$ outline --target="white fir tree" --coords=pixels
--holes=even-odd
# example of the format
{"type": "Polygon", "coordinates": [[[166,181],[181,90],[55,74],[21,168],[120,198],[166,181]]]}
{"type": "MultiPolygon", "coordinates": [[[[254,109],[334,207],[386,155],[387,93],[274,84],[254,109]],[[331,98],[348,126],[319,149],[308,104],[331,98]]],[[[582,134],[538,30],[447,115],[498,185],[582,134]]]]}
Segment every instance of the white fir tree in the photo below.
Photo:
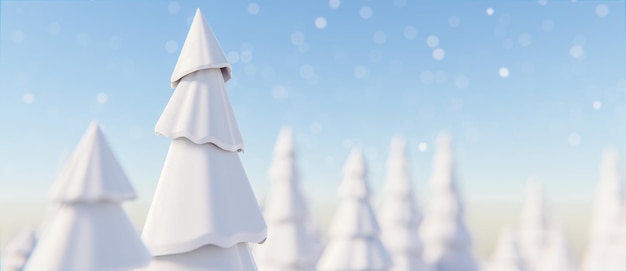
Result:
{"type": "Polygon", "coordinates": [[[456,180],[456,175],[452,150],[451,136],[442,133],[437,139],[437,147],[434,158],[431,185],[431,193],[428,206],[425,212],[423,222],[421,226],[420,233],[424,246],[423,258],[426,264],[432,269],[438,271],[474,271],[479,268],[473,252],[472,238],[465,222],[463,201],[456,180]]]}
{"type": "Polygon", "coordinates": [[[573,271],[577,270],[572,257],[571,252],[570,245],[566,237],[561,225],[557,223],[553,223],[550,228],[546,242],[545,250],[543,252],[539,260],[539,264],[532,270],[541,271],[573,271]]]}
{"type": "Polygon", "coordinates": [[[526,265],[529,270],[536,270],[546,249],[547,241],[549,237],[550,223],[548,211],[542,187],[538,179],[534,178],[528,182],[525,199],[522,208],[520,220],[520,226],[518,230],[519,238],[520,251],[526,265]]]}
{"type": "Polygon", "coordinates": [[[121,205],[125,201],[135,199],[136,195],[123,170],[112,152],[98,124],[94,122],[62,169],[51,190],[51,201],[59,205],[54,215],[49,221],[27,263],[25,269],[29,271],[108,270],[129,270],[147,265],[150,260],[150,255],[121,205]]]}
{"type": "Polygon", "coordinates": [[[296,163],[296,151],[292,131],[286,127],[281,130],[275,145],[274,156],[269,172],[269,177],[272,181],[270,190],[263,206],[264,216],[268,225],[268,238],[266,242],[255,247],[254,254],[260,271],[314,271],[319,253],[319,241],[309,227],[310,222],[308,206],[301,190],[299,172],[296,163]]]}
{"type": "Polygon", "coordinates": [[[517,237],[511,228],[507,227],[502,230],[502,231],[495,250],[488,265],[488,271],[522,271],[526,270],[523,260],[518,247],[517,237]]]}
{"type": "Polygon", "coordinates": [[[340,201],[329,230],[329,241],[323,252],[317,265],[317,271],[382,271],[389,270],[392,265],[390,256],[379,238],[379,226],[375,215],[369,201],[370,191],[367,182],[367,171],[364,156],[359,148],[352,151],[344,168],[344,178],[339,190],[340,201]]]}
{"type": "Polygon", "coordinates": [[[1,264],[0,270],[7,271],[21,271],[26,264],[36,244],[37,239],[33,230],[29,229],[22,229],[11,239],[2,251],[1,264]]]}
{"type": "Polygon", "coordinates": [[[617,150],[613,149],[606,149],[603,155],[603,159],[600,168],[600,179],[597,185],[592,205],[591,222],[587,249],[582,262],[582,269],[590,271],[603,271],[622,270],[626,269],[626,244],[625,240],[626,228],[624,224],[624,213],[626,210],[623,203],[625,199],[624,197],[623,186],[619,164],[619,156],[617,150]]]}
{"type": "Polygon", "coordinates": [[[193,20],[171,79],[172,86],[175,90],[155,127],[156,133],[172,140],[146,221],[142,236],[154,259],[147,270],[182,271],[200,270],[205,271],[248,271],[257,269],[249,248],[248,243],[261,243],[266,239],[267,229],[260,209],[240,159],[238,152],[245,149],[226,89],[225,84],[231,77],[231,67],[207,22],[198,8],[193,20]]]}
{"type": "Polygon", "coordinates": [[[392,271],[419,271],[426,270],[422,257],[422,244],[419,234],[419,228],[421,221],[421,214],[417,206],[415,198],[414,189],[411,180],[409,164],[407,160],[406,146],[406,142],[403,137],[397,136],[392,139],[389,156],[387,164],[387,174],[386,185],[384,189],[382,205],[378,216],[381,227],[381,238],[387,249],[390,253],[393,261],[393,266],[392,271]]]}

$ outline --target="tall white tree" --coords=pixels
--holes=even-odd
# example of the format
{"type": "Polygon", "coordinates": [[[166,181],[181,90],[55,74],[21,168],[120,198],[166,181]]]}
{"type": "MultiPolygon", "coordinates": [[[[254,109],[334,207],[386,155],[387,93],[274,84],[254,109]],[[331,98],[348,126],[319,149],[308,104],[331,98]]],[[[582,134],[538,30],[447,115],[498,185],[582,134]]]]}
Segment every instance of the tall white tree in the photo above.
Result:
{"type": "Polygon", "coordinates": [[[36,244],[37,239],[34,231],[30,229],[25,228],[16,233],[2,251],[1,264],[0,270],[7,271],[22,271],[36,244]]]}
{"type": "Polygon", "coordinates": [[[319,242],[309,226],[312,222],[309,216],[309,211],[307,202],[301,191],[299,172],[296,161],[296,150],[292,130],[286,127],[280,131],[274,150],[274,158],[270,167],[269,174],[272,184],[263,208],[265,218],[268,225],[268,238],[266,242],[256,247],[254,252],[260,271],[314,271],[319,253],[319,242]]]}
{"type": "Polygon", "coordinates": [[[433,269],[437,271],[474,271],[478,269],[478,264],[474,255],[471,236],[465,222],[463,201],[461,197],[457,182],[453,156],[451,135],[441,134],[437,139],[437,147],[434,157],[430,200],[424,215],[424,220],[421,226],[420,235],[424,244],[424,261],[433,269]]]}
{"type": "Polygon", "coordinates": [[[136,198],[135,192],[109,146],[98,124],[94,121],[61,171],[51,190],[51,200],[59,206],[54,215],[49,221],[24,269],[30,271],[106,270],[129,270],[147,265],[150,260],[150,255],[121,205],[122,202],[136,198]]]}
{"type": "Polygon", "coordinates": [[[257,270],[247,243],[261,243],[266,239],[267,229],[258,204],[237,152],[244,150],[244,144],[224,85],[231,77],[231,66],[199,8],[193,20],[171,79],[172,86],[175,90],[155,127],[156,133],[172,139],[151,206],[148,213],[142,237],[154,257],[148,270],[181,271],[201,270],[206,271],[242,271],[257,270]]]}
{"type": "Polygon", "coordinates": [[[569,241],[567,239],[562,226],[558,223],[552,223],[548,232],[545,249],[542,254],[539,260],[539,264],[532,270],[543,271],[573,271],[577,269],[572,257],[569,241]]]}
{"type": "Polygon", "coordinates": [[[344,168],[344,178],[339,190],[340,201],[329,230],[329,241],[317,265],[317,271],[381,271],[388,270],[392,265],[390,256],[379,238],[379,226],[373,210],[369,202],[370,190],[368,186],[365,159],[360,149],[353,149],[344,168]]]}
{"type": "Polygon", "coordinates": [[[547,206],[542,187],[538,179],[534,178],[528,182],[524,203],[523,202],[518,233],[519,237],[520,250],[525,263],[530,270],[538,270],[542,255],[545,253],[551,225],[547,206]]]}
{"type": "Polygon", "coordinates": [[[600,178],[596,188],[592,205],[591,222],[587,249],[582,262],[582,269],[592,271],[601,271],[622,270],[626,269],[626,250],[624,216],[625,208],[623,203],[625,199],[624,194],[620,167],[619,166],[619,155],[616,149],[611,148],[604,151],[603,157],[600,168],[600,178]]]}
{"type": "Polygon", "coordinates": [[[387,172],[386,185],[384,189],[383,200],[379,215],[379,219],[382,231],[381,239],[392,256],[393,264],[392,271],[421,271],[427,269],[422,258],[422,244],[419,234],[419,227],[422,219],[421,214],[417,206],[413,186],[411,180],[409,163],[407,158],[406,143],[404,137],[397,136],[392,139],[389,156],[387,164],[387,172]]]}
{"type": "Polygon", "coordinates": [[[507,227],[502,230],[499,238],[498,243],[487,268],[490,271],[522,271],[526,270],[523,260],[518,247],[517,237],[514,233],[512,228],[507,227]]]}

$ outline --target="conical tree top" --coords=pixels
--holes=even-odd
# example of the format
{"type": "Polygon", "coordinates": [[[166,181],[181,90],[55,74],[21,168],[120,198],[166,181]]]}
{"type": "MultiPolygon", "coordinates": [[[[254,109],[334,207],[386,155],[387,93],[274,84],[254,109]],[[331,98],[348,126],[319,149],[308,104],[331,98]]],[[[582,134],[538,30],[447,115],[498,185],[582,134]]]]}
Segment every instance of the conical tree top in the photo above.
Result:
{"type": "Polygon", "coordinates": [[[230,66],[204,18],[198,9],[172,77],[172,84],[176,88],[155,127],[155,133],[172,139],[179,138],[185,138],[196,144],[214,144],[223,150],[232,152],[244,151],[245,147],[239,129],[226,89],[225,83],[230,77],[230,66]]]}
{"type": "Polygon", "coordinates": [[[172,88],[175,88],[183,77],[191,73],[204,69],[217,68],[221,69],[225,83],[231,78],[231,65],[228,61],[221,47],[204,17],[198,7],[196,12],[189,31],[179,57],[171,79],[172,88]]]}
{"type": "Polygon", "coordinates": [[[548,227],[548,213],[544,195],[543,188],[540,182],[537,178],[531,178],[528,183],[526,190],[526,195],[525,200],[523,204],[521,216],[522,222],[522,227],[531,225],[535,226],[548,227]]]}
{"type": "Polygon", "coordinates": [[[436,150],[434,156],[433,166],[432,187],[436,193],[446,191],[458,193],[455,181],[455,174],[451,135],[442,132],[437,138],[436,150]]]}
{"type": "Polygon", "coordinates": [[[274,158],[271,164],[268,172],[268,176],[273,183],[284,183],[286,182],[294,184],[299,182],[299,173],[295,163],[295,145],[291,128],[287,127],[281,128],[281,130],[276,141],[274,149],[274,158]]]}
{"type": "Polygon", "coordinates": [[[36,242],[35,232],[31,229],[26,228],[19,231],[8,243],[5,248],[5,253],[24,255],[30,254],[34,247],[36,242]]]}
{"type": "Polygon", "coordinates": [[[119,202],[136,198],[136,194],[119,163],[110,148],[97,122],[93,122],[90,126],[77,147],[67,161],[57,178],[51,190],[51,201],[65,203],[88,202],[119,202]]]}
{"type": "Polygon", "coordinates": [[[354,198],[364,199],[369,197],[370,193],[366,178],[367,178],[367,169],[365,159],[360,148],[354,148],[351,153],[343,169],[344,179],[339,188],[339,194],[341,198],[345,198],[356,197],[354,198]]]}
{"type": "Polygon", "coordinates": [[[513,231],[511,227],[505,227],[501,232],[496,248],[489,266],[489,270],[496,271],[518,271],[525,270],[525,266],[517,245],[516,236],[513,231]]]}
{"type": "Polygon", "coordinates": [[[17,270],[23,270],[24,267],[36,243],[36,238],[34,233],[32,229],[22,229],[11,239],[2,252],[2,260],[0,270],[12,271],[17,270]]]}
{"type": "Polygon", "coordinates": [[[385,195],[391,197],[412,197],[413,193],[413,189],[411,182],[409,168],[407,160],[406,141],[403,136],[395,136],[392,140],[390,148],[389,157],[387,163],[387,177],[385,189],[385,195]]]}
{"type": "Polygon", "coordinates": [[[277,139],[275,145],[274,151],[274,155],[279,156],[293,156],[295,153],[295,144],[293,136],[292,128],[284,126],[280,131],[277,139]]]}
{"type": "Polygon", "coordinates": [[[600,168],[600,183],[598,189],[600,193],[610,193],[610,191],[617,193],[621,195],[622,193],[622,183],[619,164],[619,154],[617,150],[613,148],[606,148],[603,154],[603,157],[600,168]]]}

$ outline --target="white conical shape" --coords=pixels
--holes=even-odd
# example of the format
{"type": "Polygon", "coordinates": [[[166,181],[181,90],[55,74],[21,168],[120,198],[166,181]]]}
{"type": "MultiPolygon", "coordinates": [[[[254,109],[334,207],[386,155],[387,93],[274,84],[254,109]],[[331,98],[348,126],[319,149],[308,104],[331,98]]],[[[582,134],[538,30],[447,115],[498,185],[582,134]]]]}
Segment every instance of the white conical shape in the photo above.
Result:
{"type": "Polygon", "coordinates": [[[317,260],[319,244],[309,227],[308,207],[300,188],[298,172],[295,161],[295,146],[292,132],[290,128],[283,128],[279,134],[274,152],[274,157],[268,174],[272,184],[264,205],[264,216],[268,225],[268,237],[266,242],[257,246],[254,252],[260,271],[285,270],[300,271],[313,270],[317,260]]]}
{"type": "Polygon", "coordinates": [[[97,122],[92,122],[82,139],[62,169],[51,189],[50,194],[52,201],[62,203],[85,202],[120,202],[126,200],[134,199],[136,195],[123,170],[111,150],[97,122]]]}
{"type": "Polygon", "coordinates": [[[367,189],[365,160],[360,149],[355,149],[351,154],[344,169],[344,179],[340,189],[340,202],[331,225],[329,236],[330,240],[323,252],[317,265],[317,271],[377,271],[388,270],[392,264],[390,256],[383,245],[378,236],[379,230],[375,215],[369,203],[369,189],[367,189]]]}
{"type": "Polygon", "coordinates": [[[13,237],[2,251],[1,264],[0,270],[7,271],[19,271],[23,269],[31,254],[36,244],[36,237],[34,231],[29,229],[22,229],[13,237]]]}
{"type": "Polygon", "coordinates": [[[519,236],[519,245],[522,256],[528,268],[532,270],[537,267],[546,248],[546,244],[548,237],[548,231],[550,227],[548,212],[542,187],[539,181],[533,178],[529,181],[526,192],[526,197],[522,207],[522,211],[520,219],[520,227],[518,232],[519,236]]]}
{"type": "Polygon", "coordinates": [[[545,250],[540,259],[540,264],[532,270],[543,271],[572,271],[576,269],[572,259],[569,243],[561,226],[557,224],[550,229],[545,250]]]}
{"type": "Polygon", "coordinates": [[[396,271],[410,271],[415,270],[419,271],[427,269],[422,259],[422,243],[418,234],[421,217],[416,206],[406,154],[406,143],[404,138],[397,136],[392,139],[387,167],[387,178],[383,196],[383,202],[379,213],[379,217],[382,230],[381,239],[390,253],[394,264],[391,270],[396,271]]]}
{"type": "Polygon", "coordinates": [[[212,143],[227,151],[243,151],[245,147],[226,91],[225,82],[230,79],[231,68],[220,46],[203,16],[198,8],[172,76],[172,85],[176,89],[158,121],[155,128],[155,133],[172,138],[185,137],[197,144],[212,143]]]}
{"type": "Polygon", "coordinates": [[[142,236],[153,256],[158,256],[188,252],[206,245],[214,245],[225,248],[232,247],[238,243],[247,242],[259,243],[265,240],[267,233],[266,226],[259,207],[240,160],[237,152],[224,151],[212,144],[197,145],[185,138],[178,138],[172,140],[146,221],[142,236]]]}
{"type": "Polygon", "coordinates": [[[204,246],[186,253],[158,256],[154,257],[148,267],[135,270],[136,271],[227,271],[256,271],[257,269],[253,258],[246,243],[241,243],[229,248],[223,248],[211,245],[204,246]]]}
{"type": "Polygon", "coordinates": [[[473,271],[478,269],[478,265],[474,256],[471,237],[464,219],[464,210],[456,182],[453,161],[451,138],[448,134],[443,134],[438,137],[436,150],[434,158],[430,201],[425,213],[423,222],[420,228],[420,235],[424,244],[423,258],[427,265],[438,271],[473,271]]]}
{"type": "Polygon", "coordinates": [[[180,80],[185,76],[199,70],[208,69],[218,69],[222,70],[224,81],[228,81],[231,77],[231,66],[226,57],[220,45],[199,8],[196,11],[196,12],[173,73],[171,79],[172,88],[176,88],[180,80]]]}
{"type": "Polygon", "coordinates": [[[128,270],[147,265],[150,260],[150,255],[139,238],[138,234],[120,205],[116,203],[101,203],[97,204],[85,203],[76,203],[74,204],[65,204],[57,213],[38,243],[27,264],[25,270],[32,271],[102,270],[128,270]]]}
{"type": "Polygon", "coordinates": [[[117,161],[106,143],[104,136],[96,123],[92,123],[87,133],[61,172],[52,189],[53,206],[55,206],[54,214],[46,222],[41,237],[24,270],[41,271],[98,270],[126,270],[147,265],[151,259],[149,253],[141,241],[136,230],[133,226],[120,205],[120,201],[134,197],[134,191],[117,161]]]}
{"type": "Polygon", "coordinates": [[[245,147],[232,108],[221,73],[218,69],[204,69],[192,73],[182,78],[157,123],[155,129],[156,133],[173,139],[184,137],[197,144],[213,143],[225,151],[243,151],[245,147]]]}
{"type": "Polygon", "coordinates": [[[488,265],[488,271],[525,271],[525,266],[518,248],[517,239],[512,229],[508,227],[502,230],[499,240],[494,253],[491,260],[488,265]]]}
{"type": "Polygon", "coordinates": [[[605,150],[602,162],[600,168],[600,179],[596,189],[592,207],[590,232],[588,246],[582,262],[582,269],[592,271],[601,271],[622,270],[626,268],[626,249],[624,219],[624,213],[626,209],[623,204],[624,200],[623,187],[619,165],[619,156],[617,150],[611,148],[605,150]]]}
{"type": "Polygon", "coordinates": [[[351,153],[343,169],[344,179],[339,188],[339,194],[340,198],[350,198],[365,199],[369,198],[370,190],[366,180],[366,170],[365,159],[360,148],[355,148],[351,153]]]}

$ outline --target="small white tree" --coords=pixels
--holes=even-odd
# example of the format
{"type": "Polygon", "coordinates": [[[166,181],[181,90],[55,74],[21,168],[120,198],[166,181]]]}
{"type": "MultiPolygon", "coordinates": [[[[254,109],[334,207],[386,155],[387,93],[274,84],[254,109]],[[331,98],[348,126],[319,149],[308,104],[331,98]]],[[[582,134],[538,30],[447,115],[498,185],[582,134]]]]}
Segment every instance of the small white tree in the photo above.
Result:
{"type": "Polygon", "coordinates": [[[30,229],[22,229],[11,239],[2,252],[1,262],[1,266],[0,270],[7,271],[21,271],[26,264],[36,244],[36,237],[34,231],[30,229]]]}
{"type": "Polygon", "coordinates": [[[424,244],[424,261],[433,269],[439,271],[474,271],[479,268],[473,252],[471,236],[465,223],[463,202],[457,186],[452,151],[451,136],[442,133],[437,140],[437,147],[434,159],[430,200],[424,216],[424,220],[421,226],[420,235],[424,244]]]}
{"type": "Polygon", "coordinates": [[[613,149],[605,149],[600,169],[600,179],[597,185],[593,201],[591,217],[591,222],[587,249],[582,262],[582,269],[592,271],[599,271],[622,270],[626,269],[626,250],[624,216],[625,209],[623,203],[625,199],[624,196],[623,186],[619,164],[619,156],[617,150],[613,149]]]}
{"type": "Polygon", "coordinates": [[[314,271],[319,253],[319,243],[309,226],[311,222],[306,200],[301,191],[299,173],[296,163],[296,151],[291,128],[283,128],[278,137],[274,151],[274,159],[269,170],[269,174],[272,184],[263,208],[265,218],[268,225],[268,238],[266,242],[256,246],[254,253],[260,271],[314,271]]]}
{"type": "Polygon", "coordinates": [[[156,125],[155,132],[172,140],[146,221],[142,236],[154,258],[148,270],[181,271],[201,270],[206,271],[256,271],[256,265],[248,247],[248,243],[262,243],[267,237],[267,228],[257,201],[247,177],[238,153],[245,148],[224,83],[231,79],[231,67],[207,22],[198,8],[195,15],[171,79],[171,83],[175,90],[156,125]]]}
{"type": "Polygon", "coordinates": [[[393,266],[392,271],[421,271],[426,269],[422,259],[422,243],[419,237],[419,228],[421,221],[421,215],[415,201],[415,197],[411,181],[409,164],[407,160],[406,145],[406,140],[402,137],[394,137],[392,140],[387,166],[387,176],[386,185],[384,190],[383,201],[379,214],[379,220],[381,225],[382,233],[381,237],[393,260],[393,266]]]}
{"type": "Polygon", "coordinates": [[[147,265],[150,260],[150,255],[121,205],[123,201],[134,199],[136,195],[125,174],[111,150],[97,123],[93,123],[61,171],[51,190],[51,200],[59,206],[54,215],[47,224],[38,243],[26,265],[25,270],[32,271],[104,270],[129,270],[147,265]]]}
{"type": "Polygon", "coordinates": [[[379,226],[369,201],[370,192],[367,182],[366,165],[362,152],[358,149],[354,149],[351,154],[344,168],[344,179],[339,189],[340,202],[329,230],[329,241],[317,265],[317,271],[384,271],[389,269],[392,265],[390,257],[379,238],[379,226]]]}
{"type": "Polygon", "coordinates": [[[521,254],[520,254],[517,242],[517,237],[514,233],[512,229],[508,227],[502,230],[498,243],[494,252],[491,260],[488,265],[488,271],[522,271],[526,270],[521,254]]]}
{"type": "Polygon", "coordinates": [[[556,223],[552,223],[555,224],[550,227],[545,249],[540,258],[538,267],[537,265],[534,270],[543,271],[573,271],[577,269],[572,258],[569,242],[568,241],[561,225],[556,223]]]}
{"type": "Polygon", "coordinates": [[[522,206],[522,210],[520,219],[519,236],[520,251],[528,269],[532,270],[536,270],[539,266],[542,257],[547,248],[547,241],[549,237],[550,223],[549,218],[548,209],[541,184],[538,179],[532,178],[528,183],[524,202],[522,206]]]}

